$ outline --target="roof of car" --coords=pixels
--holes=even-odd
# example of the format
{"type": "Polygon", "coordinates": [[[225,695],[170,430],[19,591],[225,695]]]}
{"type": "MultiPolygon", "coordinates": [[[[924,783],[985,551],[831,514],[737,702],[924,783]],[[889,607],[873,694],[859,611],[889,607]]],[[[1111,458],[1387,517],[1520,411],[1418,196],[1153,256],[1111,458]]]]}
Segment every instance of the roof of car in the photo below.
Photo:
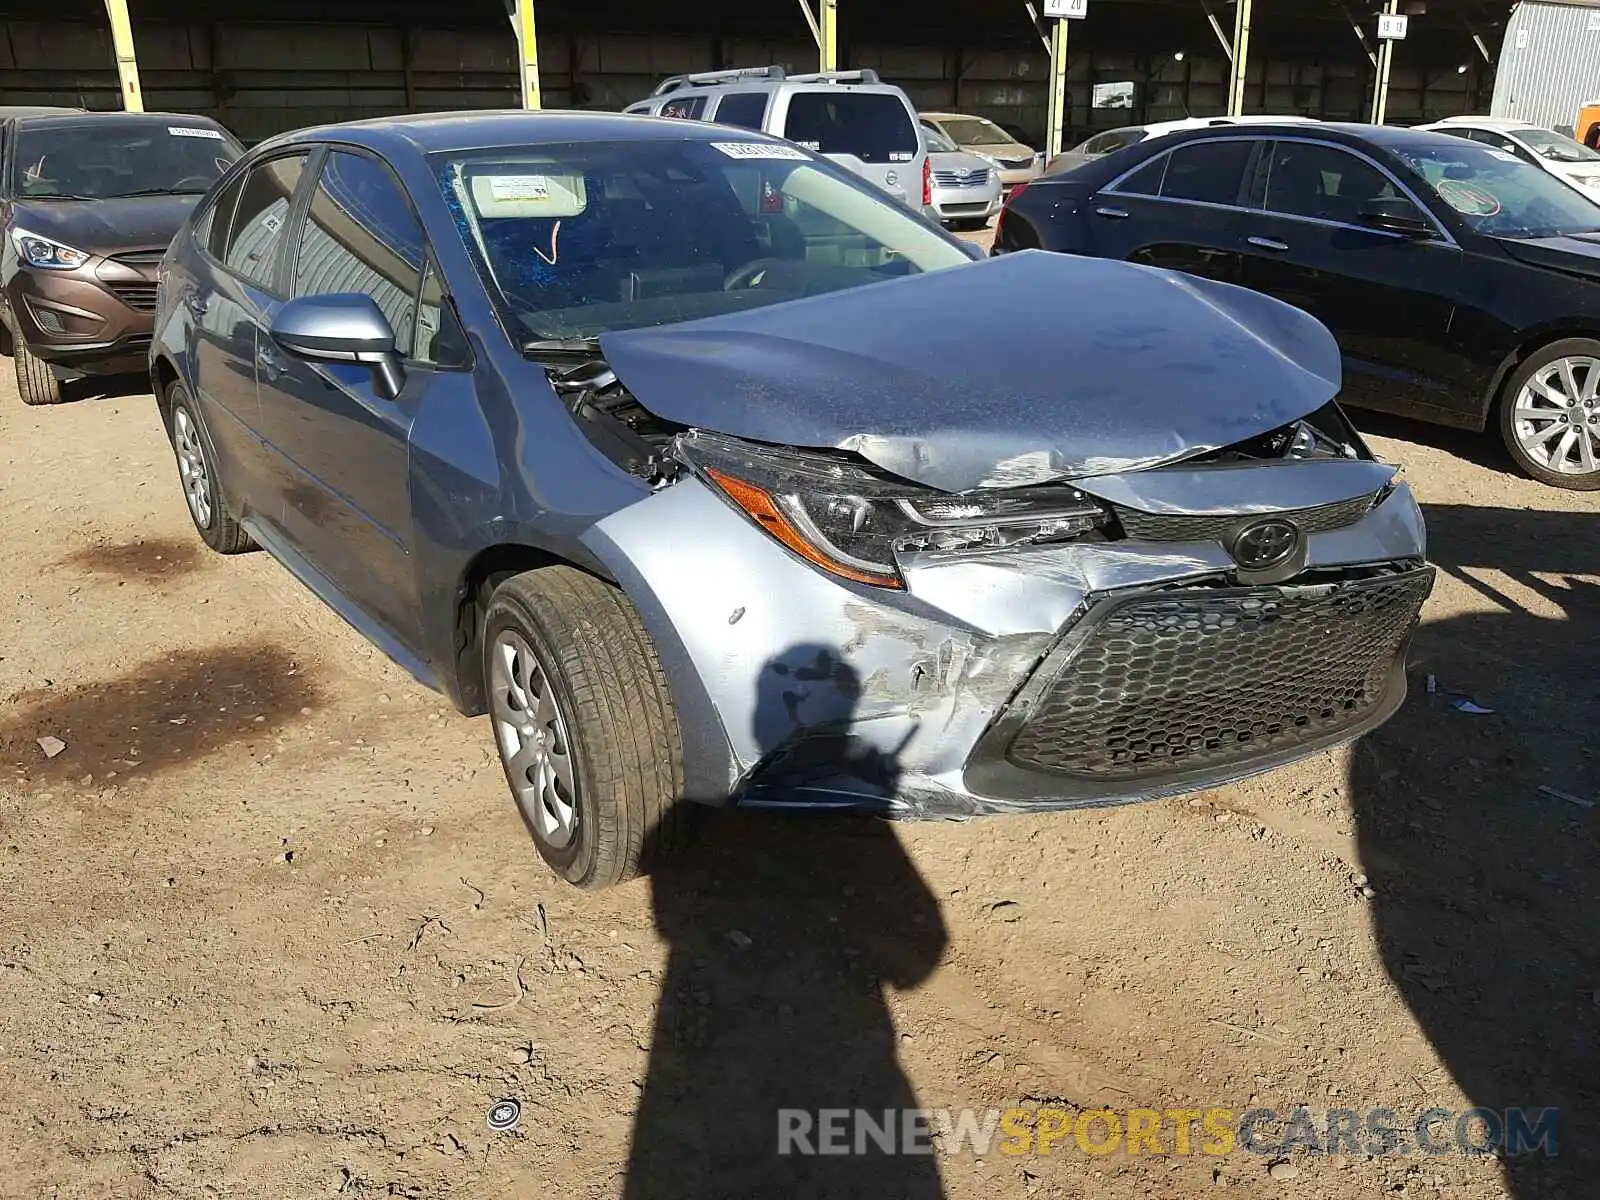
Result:
{"type": "Polygon", "coordinates": [[[195,114],[155,112],[95,111],[64,109],[41,109],[18,115],[18,123],[32,129],[79,127],[88,124],[114,125],[119,124],[175,124],[182,123],[221,128],[211,117],[195,114]]]}
{"type": "Polygon", "coordinates": [[[1476,127],[1504,131],[1512,131],[1528,128],[1537,128],[1534,122],[1513,118],[1465,115],[1445,118],[1433,124],[1441,126],[1453,126],[1476,127]]]}
{"type": "Polygon", "coordinates": [[[282,145],[308,141],[345,141],[380,148],[399,139],[423,153],[499,148],[530,144],[615,140],[683,140],[710,141],[753,140],[782,142],[759,133],[701,122],[623,113],[580,111],[476,110],[472,111],[377,118],[299,130],[273,139],[263,145],[282,145]]]}

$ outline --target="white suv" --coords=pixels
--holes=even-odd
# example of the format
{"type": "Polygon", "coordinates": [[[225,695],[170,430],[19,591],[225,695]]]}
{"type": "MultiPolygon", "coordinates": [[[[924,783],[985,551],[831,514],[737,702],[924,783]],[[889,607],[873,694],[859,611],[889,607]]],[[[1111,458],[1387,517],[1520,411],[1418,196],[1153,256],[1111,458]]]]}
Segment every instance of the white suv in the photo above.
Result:
{"type": "Polygon", "coordinates": [[[817,152],[875,184],[913,209],[921,210],[928,202],[928,164],[915,109],[902,89],[882,82],[876,72],[869,69],[788,75],[780,65],[677,75],[662,82],[647,99],[626,107],[626,113],[711,121],[779,136],[817,152]]]}

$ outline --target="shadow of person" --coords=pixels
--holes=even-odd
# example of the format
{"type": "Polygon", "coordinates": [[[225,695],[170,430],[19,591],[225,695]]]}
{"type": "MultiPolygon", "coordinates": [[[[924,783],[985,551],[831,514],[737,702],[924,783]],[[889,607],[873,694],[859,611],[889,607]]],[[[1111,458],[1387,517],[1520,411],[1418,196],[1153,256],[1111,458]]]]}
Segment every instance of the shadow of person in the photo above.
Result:
{"type": "MultiPolygon", "coordinates": [[[[1432,620],[1420,628],[1413,648],[1413,695],[1393,721],[1361,742],[1352,758],[1350,784],[1362,867],[1375,891],[1371,915],[1384,966],[1439,1058],[1471,1103],[1501,1115],[1515,1108],[1536,1133],[1542,1109],[1557,1108],[1553,1157],[1532,1137],[1505,1161],[1506,1187],[1519,1200],[1574,1200],[1595,1195],[1600,1168],[1600,922],[1599,809],[1572,802],[1600,798],[1594,734],[1600,727],[1600,586],[1583,577],[1600,571],[1600,515],[1442,506],[1428,509],[1431,555],[1440,566],[1498,606],[1432,620]],[[1475,716],[1453,706],[1463,693],[1495,713],[1475,716]],[[1435,675],[1440,692],[1430,696],[1419,682],[1435,675]]],[[[1448,1104],[1445,1080],[1423,1076],[1416,1109],[1448,1104]]]]}
{"type": "MultiPolygon", "coordinates": [[[[913,988],[931,973],[948,940],[936,901],[886,822],[870,818],[718,810],[705,815],[694,850],[663,865],[651,879],[655,920],[670,949],[622,1194],[629,1200],[889,1197],[931,1200],[943,1195],[937,1167],[930,1153],[886,1153],[879,1132],[889,1109],[896,1151],[904,1149],[904,1117],[918,1102],[897,1058],[899,1043],[885,990],[913,988]],[[820,1110],[860,1110],[872,1120],[858,1150],[855,1118],[825,1118],[820,1110]],[[821,1153],[837,1144],[850,1153],[821,1153]]],[[[899,772],[895,761],[834,732],[796,741],[794,714],[834,704],[842,720],[853,710],[861,688],[853,671],[825,648],[804,645],[779,656],[764,669],[753,722],[763,751],[788,758],[807,779],[866,774],[891,792],[899,772]]]]}

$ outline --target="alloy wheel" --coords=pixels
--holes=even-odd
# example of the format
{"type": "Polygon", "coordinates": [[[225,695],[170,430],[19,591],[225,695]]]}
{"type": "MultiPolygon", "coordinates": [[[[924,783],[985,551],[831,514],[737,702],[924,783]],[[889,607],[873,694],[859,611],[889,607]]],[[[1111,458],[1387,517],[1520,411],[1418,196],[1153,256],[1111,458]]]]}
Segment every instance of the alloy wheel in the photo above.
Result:
{"type": "Polygon", "coordinates": [[[178,407],[173,414],[173,438],[182,482],[187,502],[196,525],[202,529],[210,528],[213,516],[210,476],[200,435],[195,423],[186,408],[178,407]]]}
{"type": "Polygon", "coordinates": [[[578,818],[577,796],[567,718],[562,711],[551,678],[526,639],[513,630],[504,630],[496,637],[490,659],[490,699],[497,743],[519,806],[539,838],[551,848],[560,850],[571,844],[577,832],[578,818]]]}
{"type": "Polygon", "coordinates": [[[1530,460],[1553,472],[1576,475],[1589,474],[1600,469],[1600,359],[1586,356],[1567,356],[1543,365],[1528,379],[1514,400],[1512,426],[1517,443],[1530,460]]]}

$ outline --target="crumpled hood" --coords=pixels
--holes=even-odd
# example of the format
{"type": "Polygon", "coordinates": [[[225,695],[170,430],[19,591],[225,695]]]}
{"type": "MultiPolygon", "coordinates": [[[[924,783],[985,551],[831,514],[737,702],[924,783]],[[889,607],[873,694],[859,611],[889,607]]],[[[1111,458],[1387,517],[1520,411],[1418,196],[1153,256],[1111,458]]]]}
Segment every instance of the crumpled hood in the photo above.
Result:
{"type": "Polygon", "coordinates": [[[1331,334],[1311,316],[1258,293],[1161,270],[1040,251],[1028,251],[901,279],[686,323],[603,334],[601,348],[616,374],[646,409],[672,422],[769,443],[854,451],[886,471],[951,493],[1134,470],[1183,459],[1269,431],[1319,408],[1340,388],[1340,356],[1331,334]]]}
{"type": "Polygon", "coordinates": [[[93,254],[110,255],[130,250],[167,246],[200,199],[199,195],[185,194],[81,201],[59,200],[19,200],[14,204],[12,225],[93,254]]]}

